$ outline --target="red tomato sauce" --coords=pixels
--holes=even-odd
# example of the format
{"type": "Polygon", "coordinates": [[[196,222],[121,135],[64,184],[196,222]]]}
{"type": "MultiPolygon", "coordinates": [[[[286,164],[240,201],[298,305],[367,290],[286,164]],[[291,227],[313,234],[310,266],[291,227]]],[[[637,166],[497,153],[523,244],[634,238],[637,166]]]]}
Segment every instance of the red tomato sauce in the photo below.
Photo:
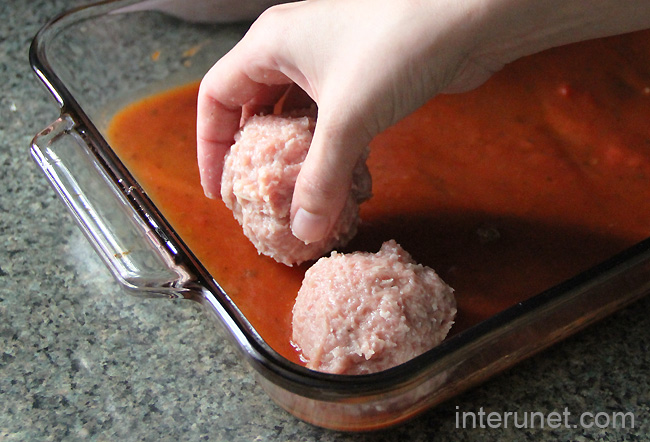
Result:
{"type": "MultiPolygon", "coordinates": [[[[378,136],[372,143],[368,162],[373,178],[373,198],[362,206],[360,233],[344,251],[359,250],[377,251],[384,240],[395,239],[419,262],[435,269],[456,291],[459,310],[452,334],[463,330],[574,275],[650,235],[650,32],[642,32],[557,48],[512,63],[475,91],[462,95],[440,95],[401,122],[378,136]]],[[[295,362],[300,361],[290,342],[292,306],[307,264],[293,269],[258,254],[222,201],[206,199],[200,186],[195,147],[196,83],[143,99],[121,110],[113,119],[108,132],[109,143],[187,245],[216,278],[262,336],[276,351],[295,362]]]]}

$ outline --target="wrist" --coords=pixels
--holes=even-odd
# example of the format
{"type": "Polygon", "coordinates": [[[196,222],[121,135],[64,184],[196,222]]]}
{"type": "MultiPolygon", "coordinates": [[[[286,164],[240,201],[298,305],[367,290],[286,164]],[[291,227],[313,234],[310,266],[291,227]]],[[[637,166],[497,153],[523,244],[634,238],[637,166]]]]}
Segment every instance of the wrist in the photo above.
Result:
{"type": "Polygon", "coordinates": [[[633,0],[478,0],[486,10],[479,34],[482,35],[475,48],[474,57],[487,60],[497,60],[505,64],[527,55],[551,48],[580,41],[634,31],[650,27],[650,2],[633,0]]]}

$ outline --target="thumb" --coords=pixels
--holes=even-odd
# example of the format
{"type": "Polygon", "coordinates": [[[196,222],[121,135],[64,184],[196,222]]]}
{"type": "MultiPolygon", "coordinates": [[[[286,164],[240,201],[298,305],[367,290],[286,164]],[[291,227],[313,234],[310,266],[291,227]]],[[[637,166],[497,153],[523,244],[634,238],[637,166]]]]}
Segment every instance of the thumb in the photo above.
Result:
{"type": "Polygon", "coordinates": [[[291,208],[292,221],[291,226],[293,234],[305,243],[315,242],[325,238],[337,221],[349,195],[354,168],[372,137],[359,130],[360,125],[333,122],[321,116],[320,111],[311,145],[296,181],[291,208]]]}

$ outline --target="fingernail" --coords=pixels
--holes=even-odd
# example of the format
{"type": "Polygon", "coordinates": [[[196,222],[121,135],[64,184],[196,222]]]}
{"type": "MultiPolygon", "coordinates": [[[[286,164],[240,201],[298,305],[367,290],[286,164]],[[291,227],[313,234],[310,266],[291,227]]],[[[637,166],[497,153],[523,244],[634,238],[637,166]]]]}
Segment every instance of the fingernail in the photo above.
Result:
{"type": "Polygon", "coordinates": [[[203,186],[204,195],[208,198],[213,199],[217,199],[217,197],[219,196],[220,198],[220,194],[217,196],[212,190],[212,186],[210,185],[207,185],[203,186]]]}
{"type": "Polygon", "coordinates": [[[328,232],[329,224],[328,217],[317,215],[300,208],[295,215],[291,225],[292,233],[299,239],[308,244],[323,239],[328,232]]]}
{"type": "Polygon", "coordinates": [[[220,198],[221,192],[220,182],[215,183],[208,171],[201,170],[200,181],[204,194],[207,198],[214,199],[220,198]]]}

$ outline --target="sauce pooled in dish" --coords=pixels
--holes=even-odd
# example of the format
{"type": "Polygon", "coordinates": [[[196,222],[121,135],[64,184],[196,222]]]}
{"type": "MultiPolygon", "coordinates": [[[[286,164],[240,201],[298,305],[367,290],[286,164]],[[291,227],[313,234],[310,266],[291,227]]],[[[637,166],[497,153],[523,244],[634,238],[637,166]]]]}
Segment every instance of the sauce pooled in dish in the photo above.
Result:
{"type": "MultiPolygon", "coordinates": [[[[440,95],[372,141],[367,164],[372,176],[373,197],[361,205],[358,233],[341,252],[376,252],[386,239],[394,238],[418,263],[435,269],[438,275],[455,290],[457,310],[452,336],[585,270],[650,235],[650,32],[646,31],[553,49],[512,63],[475,91],[459,95],[440,95]]],[[[205,198],[200,184],[195,145],[197,83],[143,99],[124,108],[112,119],[106,139],[188,247],[216,279],[268,344],[285,357],[302,365],[299,353],[292,346],[292,309],[308,264],[288,267],[258,253],[222,201],[205,198]]]]}

